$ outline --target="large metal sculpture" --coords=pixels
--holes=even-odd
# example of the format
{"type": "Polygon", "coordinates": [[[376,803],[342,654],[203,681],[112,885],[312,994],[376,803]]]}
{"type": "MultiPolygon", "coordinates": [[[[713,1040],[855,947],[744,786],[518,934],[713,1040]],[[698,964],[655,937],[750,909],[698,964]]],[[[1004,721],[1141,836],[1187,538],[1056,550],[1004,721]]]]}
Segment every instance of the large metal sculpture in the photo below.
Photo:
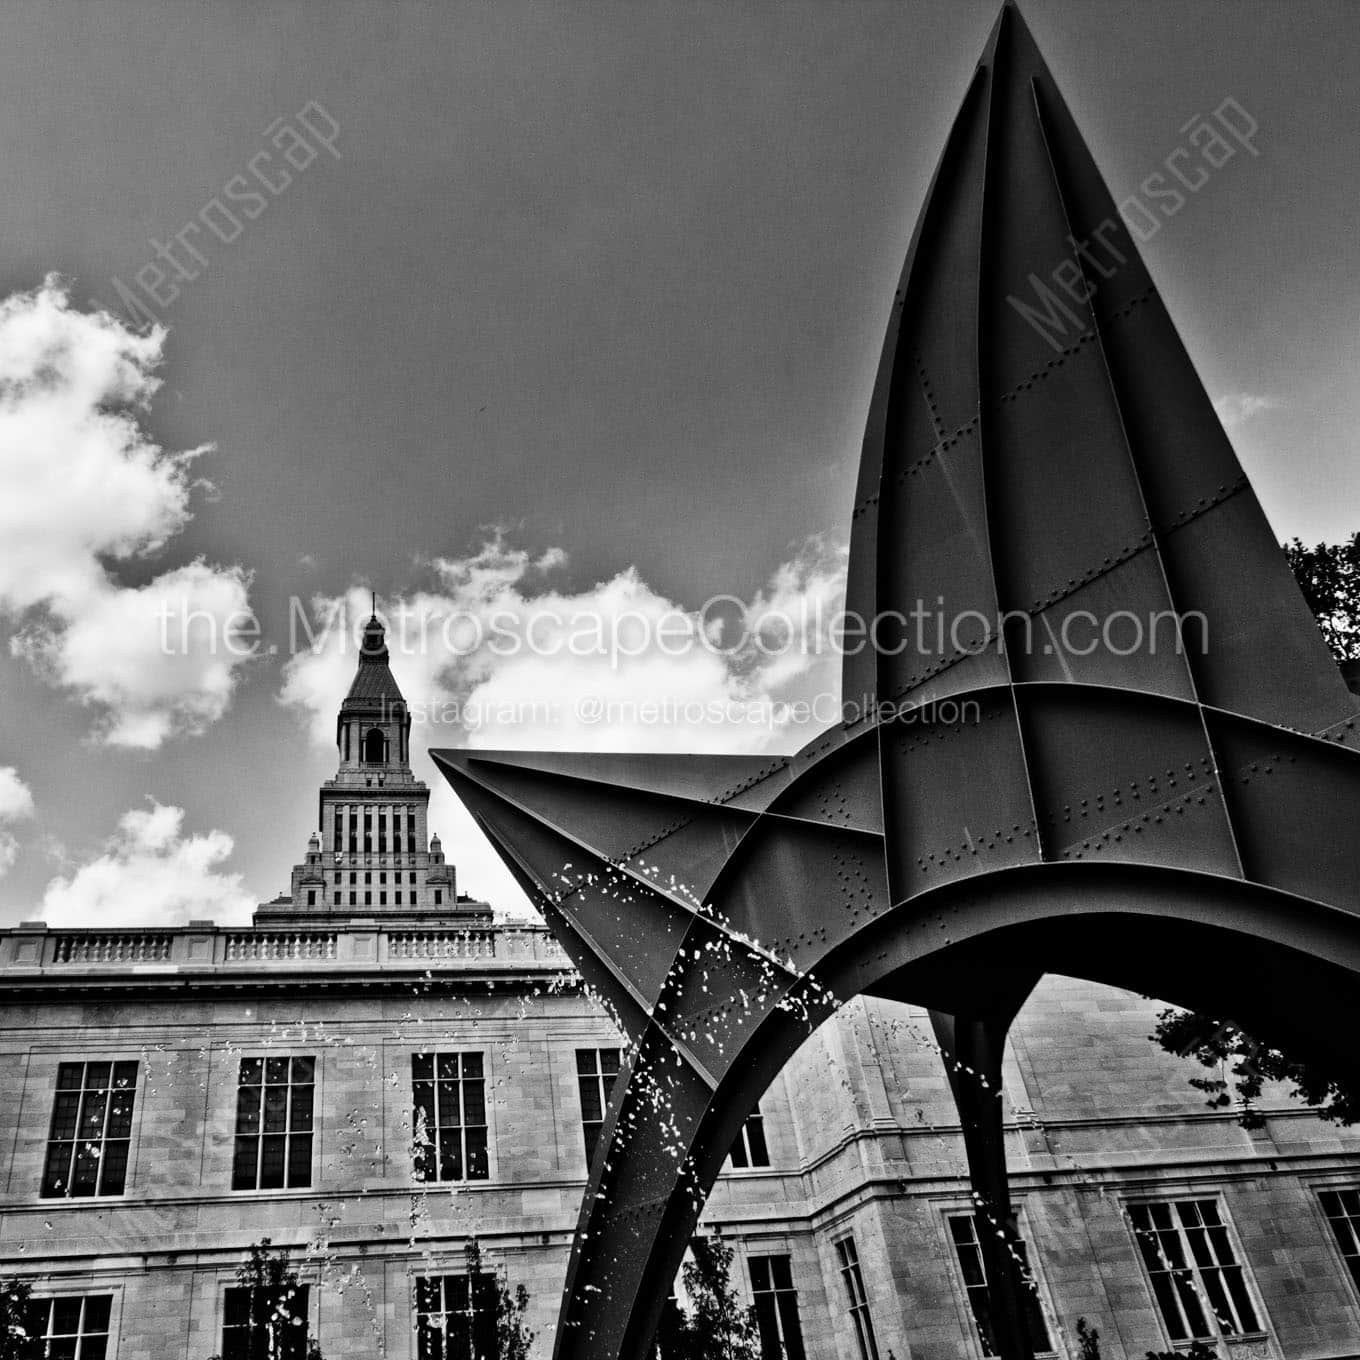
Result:
{"type": "Polygon", "coordinates": [[[878,623],[877,644],[845,659],[844,695],[872,697],[870,712],[781,759],[441,751],[436,760],[587,978],[612,1005],[636,1049],[616,1088],[579,1222],[556,1344],[557,1360],[633,1360],[644,1355],[701,1205],[747,1113],[815,1021],[858,992],[928,1005],[951,1069],[975,1194],[1000,1231],[984,1234],[1003,1354],[1029,1357],[1001,1138],[1000,1055],[1009,1023],[1044,970],[1132,987],[1236,1022],[1355,1078],[1353,1026],[1360,994],[1360,775],[1355,704],[1322,644],[1260,508],[1105,186],[1018,13],[1007,4],[989,41],[942,154],[895,297],[865,437],[852,533],[847,609],[878,623]],[[1045,284],[1075,322],[1059,342],[1036,309],[1045,284]],[[923,603],[950,627],[917,627],[923,603]]]}

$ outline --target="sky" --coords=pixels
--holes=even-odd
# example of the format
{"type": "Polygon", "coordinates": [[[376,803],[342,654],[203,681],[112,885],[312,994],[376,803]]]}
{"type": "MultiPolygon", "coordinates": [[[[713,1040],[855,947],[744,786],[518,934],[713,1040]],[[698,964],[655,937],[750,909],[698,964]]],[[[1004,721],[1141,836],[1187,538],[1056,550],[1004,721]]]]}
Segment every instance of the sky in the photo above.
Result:
{"type": "MultiPolygon", "coordinates": [[[[822,657],[704,648],[705,624],[743,604],[806,616],[838,596],[862,426],[892,292],[930,174],[996,11],[991,0],[692,5],[366,2],[362,4],[8,5],[0,77],[0,629],[0,923],[173,924],[196,916],[238,921],[281,889],[304,851],[355,651],[316,625],[339,602],[357,627],[375,589],[385,611],[416,621],[392,665],[420,720],[415,758],[461,887],[510,909],[522,900],[422,753],[434,745],[783,752],[812,736],[808,723],[768,718],[772,702],[834,689],[836,667],[822,657]],[[583,611],[611,620],[676,618],[691,644],[678,657],[499,656],[483,645],[437,650],[440,622],[583,611]],[[657,695],[722,706],[722,720],[642,721],[628,703],[657,695]],[[177,601],[196,610],[202,629],[168,654],[157,620],[177,601]],[[243,610],[259,621],[258,655],[230,627],[243,610]],[[612,705],[603,721],[582,715],[582,696],[612,705]]],[[[1187,121],[1233,99],[1258,122],[1257,155],[1232,158],[1141,249],[1280,537],[1338,540],[1360,527],[1360,244],[1352,225],[1360,158],[1360,32],[1351,3],[1029,1],[1022,8],[1117,200],[1185,142],[1187,121]]]]}

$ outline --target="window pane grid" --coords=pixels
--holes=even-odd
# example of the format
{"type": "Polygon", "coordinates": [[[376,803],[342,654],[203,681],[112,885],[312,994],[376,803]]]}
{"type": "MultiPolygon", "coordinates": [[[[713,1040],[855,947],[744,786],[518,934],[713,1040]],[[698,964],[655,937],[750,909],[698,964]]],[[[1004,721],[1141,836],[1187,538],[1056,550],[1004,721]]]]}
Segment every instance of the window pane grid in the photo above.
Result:
{"type": "MultiPolygon", "coordinates": [[[[975,1214],[950,1215],[948,1224],[965,1284],[965,1291],[984,1356],[991,1357],[1000,1355],[993,1322],[990,1289],[986,1276],[979,1231],[995,1231],[985,1219],[980,1224],[975,1214]]],[[[1032,1349],[1036,1352],[1049,1352],[1053,1349],[1038,1293],[1037,1284],[1029,1265],[1026,1243],[1015,1242],[1015,1249],[1026,1286],[1026,1325],[1032,1349]]]]}
{"type": "Polygon", "coordinates": [[[1261,1330],[1241,1265],[1236,1260],[1227,1230],[1213,1198],[1129,1205],[1130,1218],[1158,1307],[1172,1341],[1208,1339],[1261,1330]]]}
{"type": "Polygon", "coordinates": [[[852,1235],[838,1240],[835,1244],[840,1270],[846,1293],[849,1311],[854,1325],[860,1360],[878,1360],[878,1352],[870,1314],[868,1300],[856,1247],[852,1235]]]}
{"type": "Polygon", "coordinates": [[[786,1255],[752,1256],[748,1262],[761,1349],[762,1360],[806,1360],[797,1300],[797,1294],[792,1282],[790,1257],[786,1255]]]}
{"type": "Polygon", "coordinates": [[[308,1187],[311,1183],[311,1168],[314,1101],[315,1057],[243,1058],[240,1064],[236,1134],[232,1190],[247,1190],[308,1187]]]}
{"type": "Polygon", "coordinates": [[[1360,1187],[1320,1192],[1320,1199],[1324,1213],[1330,1224],[1344,1262],[1356,1287],[1360,1290],[1360,1187]]]}
{"type": "Polygon", "coordinates": [[[770,1166],[770,1161],[761,1112],[757,1109],[747,1117],[731,1150],[730,1156],[733,1167],[739,1169],[770,1166]]]}
{"type": "Polygon", "coordinates": [[[305,1360],[307,1351],[307,1324],[310,1287],[305,1284],[279,1291],[242,1286],[231,1286],[225,1291],[221,1360],[253,1360],[258,1354],[267,1354],[274,1360],[305,1360]]]}
{"type": "Polygon", "coordinates": [[[592,1162],[620,1066],[621,1051],[617,1048],[576,1049],[576,1063],[581,1105],[583,1132],[587,1163],[592,1162]]]}
{"type": "Polygon", "coordinates": [[[41,1191],[41,1197],[75,1197],[123,1193],[131,1134],[137,1072],[137,1062],[113,1062],[61,1063],[59,1067],[41,1191]]]}
{"type": "Polygon", "coordinates": [[[484,1271],[475,1275],[461,1274],[417,1278],[415,1284],[417,1340],[417,1360],[494,1360],[497,1354],[496,1327],[497,1294],[494,1275],[484,1271]]]}
{"type": "Polygon", "coordinates": [[[27,1331],[40,1342],[40,1353],[51,1360],[105,1360],[108,1346],[112,1298],[111,1294],[30,1300],[27,1319],[27,1331]]]}
{"type": "Polygon", "coordinates": [[[488,1178],[487,1131],[483,1057],[479,1051],[412,1055],[415,1174],[420,1181],[456,1181],[488,1178]]]}

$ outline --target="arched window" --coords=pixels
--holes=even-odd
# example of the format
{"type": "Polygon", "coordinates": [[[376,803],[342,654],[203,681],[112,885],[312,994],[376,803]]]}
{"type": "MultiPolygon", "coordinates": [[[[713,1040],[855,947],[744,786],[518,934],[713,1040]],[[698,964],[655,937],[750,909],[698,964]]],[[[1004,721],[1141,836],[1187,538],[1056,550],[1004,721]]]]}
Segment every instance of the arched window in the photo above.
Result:
{"type": "Polygon", "coordinates": [[[369,730],[364,739],[364,762],[370,764],[385,764],[385,738],[381,729],[374,728],[369,730]]]}

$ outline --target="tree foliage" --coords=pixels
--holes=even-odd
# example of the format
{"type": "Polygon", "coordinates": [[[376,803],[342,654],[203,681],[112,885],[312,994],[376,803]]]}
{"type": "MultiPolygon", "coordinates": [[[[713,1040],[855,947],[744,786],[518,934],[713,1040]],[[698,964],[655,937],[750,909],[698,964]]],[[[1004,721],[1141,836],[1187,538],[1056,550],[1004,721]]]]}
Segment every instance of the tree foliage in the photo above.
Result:
{"type": "Polygon", "coordinates": [[[0,1281],[0,1360],[40,1360],[41,1344],[33,1334],[33,1320],[30,1300],[31,1286],[26,1280],[11,1279],[0,1281]]]}
{"type": "MultiPolygon", "coordinates": [[[[1144,1360],[1217,1360],[1217,1352],[1203,1340],[1195,1340],[1186,1350],[1146,1350],[1144,1360]]],[[[1088,1326],[1085,1317],[1078,1317],[1075,1328],[1079,1344],[1079,1360],[1101,1360],[1098,1329],[1088,1326]]]]}
{"type": "Polygon", "coordinates": [[[535,1334],[526,1323],[529,1294],[523,1283],[518,1284],[512,1294],[506,1282],[496,1272],[488,1272],[484,1266],[479,1242],[474,1237],[464,1246],[468,1280],[473,1283],[483,1276],[491,1281],[495,1300],[494,1320],[496,1360],[529,1360],[535,1334]]]}
{"type": "Polygon", "coordinates": [[[1260,1096],[1265,1080],[1291,1083],[1293,1097],[1316,1109],[1321,1118],[1344,1125],[1360,1122],[1360,1091],[1335,1075],[1259,1041],[1233,1023],[1170,1008],[1160,1013],[1153,1037],[1166,1051],[1193,1058],[1216,1075],[1190,1078],[1190,1084],[1205,1093],[1210,1108],[1227,1108],[1236,1099],[1241,1105],[1239,1121],[1246,1128],[1262,1127],[1265,1121],[1251,1103],[1260,1096]]]}
{"type": "Polygon", "coordinates": [[[1171,1349],[1161,1350],[1147,1350],[1145,1360],[1217,1360],[1217,1353],[1213,1347],[1200,1339],[1192,1342],[1189,1348],[1182,1350],[1171,1349]]]}
{"type": "MultiPolygon", "coordinates": [[[[1345,1125],[1360,1122],[1360,1089],[1309,1063],[1295,1059],[1249,1034],[1232,1022],[1171,1008],[1161,1012],[1152,1038],[1170,1053],[1194,1059],[1215,1075],[1190,1078],[1190,1084],[1205,1093],[1210,1108],[1224,1108],[1239,1101],[1239,1121],[1247,1128],[1259,1127],[1265,1122],[1253,1105],[1266,1080],[1288,1082],[1296,1098],[1317,1109],[1322,1118],[1345,1125]]],[[[1289,564],[1326,642],[1339,662],[1360,659],[1360,532],[1346,542],[1305,547],[1297,537],[1283,546],[1289,564]]]]}
{"type": "Polygon", "coordinates": [[[1079,1343],[1080,1360],[1101,1360],[1098,1329],[1088,1326],[1085,1317],[1078,1317],[1076,1324],[1076,1331],[1079,1343]]]}
{"type": "Polygon", "coordinates": [[[1310,548],[1296,538],[1283,546],[1296,580],[1327,644],[1338,661],[1360,660],[1360,532],[1345,542],[1331,544],[1321,542],[1310,548]]]}
{"type": "Polygon", "coordinates": [[[695,1237],[691,1243],[690,1257],[682,1269],[683,1290],[691,1306],[687,1309],[669,1303],[659,1334],[658,1354],[665,1360],[760,1360],[761,1348],[754,1310],[741,1302],[732,1285],[730,1274],[733,1251],[717,1237],[695,1237]]]}

